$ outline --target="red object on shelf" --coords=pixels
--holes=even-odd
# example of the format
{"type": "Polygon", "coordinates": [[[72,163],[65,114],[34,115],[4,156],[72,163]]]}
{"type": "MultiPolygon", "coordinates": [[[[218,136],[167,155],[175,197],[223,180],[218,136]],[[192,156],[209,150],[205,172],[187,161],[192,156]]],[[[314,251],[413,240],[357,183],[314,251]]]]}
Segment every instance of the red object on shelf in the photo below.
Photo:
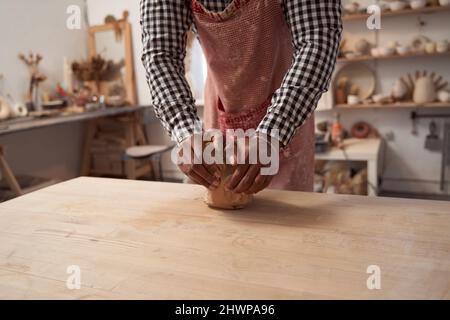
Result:
{"type": "Polygon", "coordinates": [[[336,120],[332,125],[331,132],[331,138],[333,143],[338,146],[342,143],[343,139],[343,129],[341,124],[339,120],[340,116],[337,113],[336,120]]]}

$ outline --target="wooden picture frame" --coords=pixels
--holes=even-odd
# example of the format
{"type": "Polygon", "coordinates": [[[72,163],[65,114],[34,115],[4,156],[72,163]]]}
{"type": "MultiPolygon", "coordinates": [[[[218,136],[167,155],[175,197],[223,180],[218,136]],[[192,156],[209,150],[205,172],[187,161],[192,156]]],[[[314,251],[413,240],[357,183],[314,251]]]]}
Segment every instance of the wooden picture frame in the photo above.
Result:
{"type": "Polygon", "coordinates": [[[125,57],[124,56],[125,64],[125,79],[126,99],[129,104],[133,106],[137,105],[137,99],[135,77],[132,42],[131,24],[124,19],[111,23],[107,23],[102,25],[92,26],[88,28],[88,43],[89,57],[91,58],[97,54],[96,45],[96,34],[103,32],[115,32],[119,27],[121,31],[121,37],[123,37],[125,57]]]}

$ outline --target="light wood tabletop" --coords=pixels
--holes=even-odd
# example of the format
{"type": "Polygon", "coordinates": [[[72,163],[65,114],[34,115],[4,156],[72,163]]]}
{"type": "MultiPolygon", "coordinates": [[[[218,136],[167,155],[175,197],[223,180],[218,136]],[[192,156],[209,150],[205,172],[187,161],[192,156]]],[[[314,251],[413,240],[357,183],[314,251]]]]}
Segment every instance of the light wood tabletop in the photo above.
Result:
{"type": "Polygon", "coordinates": [[[0,298],[117,299],[382,299],[450,299],[450,203],[416,200],[330,195],[275,191],[263,191],[250,207],[241,211],[220,211],[209,209],[202,201],[204,189],[199,186],[137,181],[91,178],[78,178],[0,204],[0,298]],[[77,279],[81,282],[80,289],[76,289],[77,279]],[[381,288],[375,289],[379,279],[381,288]]]}

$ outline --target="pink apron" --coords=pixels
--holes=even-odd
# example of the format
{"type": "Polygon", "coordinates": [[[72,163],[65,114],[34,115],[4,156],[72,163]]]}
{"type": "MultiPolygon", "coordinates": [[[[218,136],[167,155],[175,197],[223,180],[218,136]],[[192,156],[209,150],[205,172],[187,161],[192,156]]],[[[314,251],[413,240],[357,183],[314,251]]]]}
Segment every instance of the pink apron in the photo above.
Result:
{"type": "MultiPolygon", "coordinates": [[[[256,129],[266,114],[274,93],[280,86],[293,60],[292,36],[284,17],[283,11],[278,0],[233,0],[224,11],[218,12],[209,11],[197,0],[191,0],[196,26],[208,66],[208,72],[205,90],[205,104],[204,121],[206,129],[217,128],[223,131],[227,129],[256,129]]],[[[271,183],[270,188],[297,191],[313,191],[314,169],[314,121],[312,116],[295,134],[290,143],[280,154],[280,171],[271,183]]]]}

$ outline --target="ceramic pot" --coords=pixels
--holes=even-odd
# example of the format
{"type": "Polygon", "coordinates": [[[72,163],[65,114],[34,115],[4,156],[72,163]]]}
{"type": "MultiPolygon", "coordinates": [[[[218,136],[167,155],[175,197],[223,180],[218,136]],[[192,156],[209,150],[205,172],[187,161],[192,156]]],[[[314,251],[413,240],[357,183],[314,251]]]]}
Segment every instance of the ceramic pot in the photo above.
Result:
{"type": "Polygon", "coordinates": [[[425,48],[425,52],[428,54],[432,54],[436,53],[436,43],[434,42],[428,42],[427,44],[426,42],[425,48]]]}
{"type": "Polygon", "coordinates": [[[16,104],[11,108],[12,110],[12,115],[15,117],[23,117],[27,116],[28,112],[27,108],[24,105],[20,104],[16,104]]]}
{"type": "Polygon", "coordinates": [[[437,96],[439,101],[443,103],[446,103],[450,102],[450,92],[445,90],[442,90],[438,92],[437,96]]]}
{"type": "Polygon", "coordinates": [[[364,39],[359,39],[355,44],[355,52],[359,55],[367,55],[369,54],[371,49],[371,45],[368,41],[364,39]]]}
{"type": "Polygon", "coordinates": [[[380,56],[385,57],[386,57],[394,55],[395,51],[395,49],[391,47],[383,47],[378,49],[379,53],[380,56]]]}
{"type": "Polygon", "coordinates": [[[413,97],[413,101],[418,104],[430,103],[435,101],[436,99],[436,91],[434,83],[432,79],[428,76],[422,76],[417,79],[415,83],[415,87],[413,97]]]}
{"type": "Polygon", "coordinates": [[[400,101],[405,100],[409,93],[408,89],[405,83],[400,79],[398,79],[394,84],[392,90],[392,96],[394,100],[400,101]]]}
{"type": "Polygon", "coordinates": [[[398,11],[405,9],[407,4],[403,1],[394,1],[389,3],[389,8],[390,6],[391,11],[395,12],[398,11]]]}
{"type": "Polygon", "coordinates": [[[401,55],[402,56],[408,55],[411,51],[409,47],[407,46],[398,46],[396,49],[397,54],[401,55]]]}
{"type": "Polygon", "coordinates": [[[355,2],[351,2],[353,3],[349,3],[345,5],[344,4],[344,9],[346,13],[353,14],[357,13],[359,9],[360,6],[359,3],[355,2]]]}
{"type": "Polygon", "coordinates": [[[376,103],[384,104],[389,102],[391,98],[389,95],[381,94],[377,94],[372,97],[372,100],[376,103]]]}
{"type": "Polygon", "coordinates": [[[359,103],[360,101],[359,97],[355,95],[349,95],[347,98],[347,103],[350,105],[355,105],[359,103]]]}
{"type": "Polygon", "coordinates": [[[345,104],[346,102],[346,90],[342,88],[338,88],[337,90],[336,88],[336,103],[339,104],[345,104]]]}
{"type": "Polygon", "coordinates": [[[379,57],[380,55],[379,48],[372,48],[371,51],[371,55],[374,57],[379,57]]]}
{"type": "Polygon", "coordinates": [[[11,109],[9,104],[5,98],[0,96],[0,120],[5,120],[9,118],[11,114],[11,109]]]}
{"type": "Polygon", "coordinates": [[[439,53],[444,53],[448,51],[449,46],[449,42],[446,40],[442,40],[444,41],[439,41],[436,46],[436,51],[439,53]]]}
{"type": "Polygon", "coordinates": [[[424,8],[427,4],[427,0],[412,0],[410,3],[411,8],[414,9],[419,9],[424,8]]]}

